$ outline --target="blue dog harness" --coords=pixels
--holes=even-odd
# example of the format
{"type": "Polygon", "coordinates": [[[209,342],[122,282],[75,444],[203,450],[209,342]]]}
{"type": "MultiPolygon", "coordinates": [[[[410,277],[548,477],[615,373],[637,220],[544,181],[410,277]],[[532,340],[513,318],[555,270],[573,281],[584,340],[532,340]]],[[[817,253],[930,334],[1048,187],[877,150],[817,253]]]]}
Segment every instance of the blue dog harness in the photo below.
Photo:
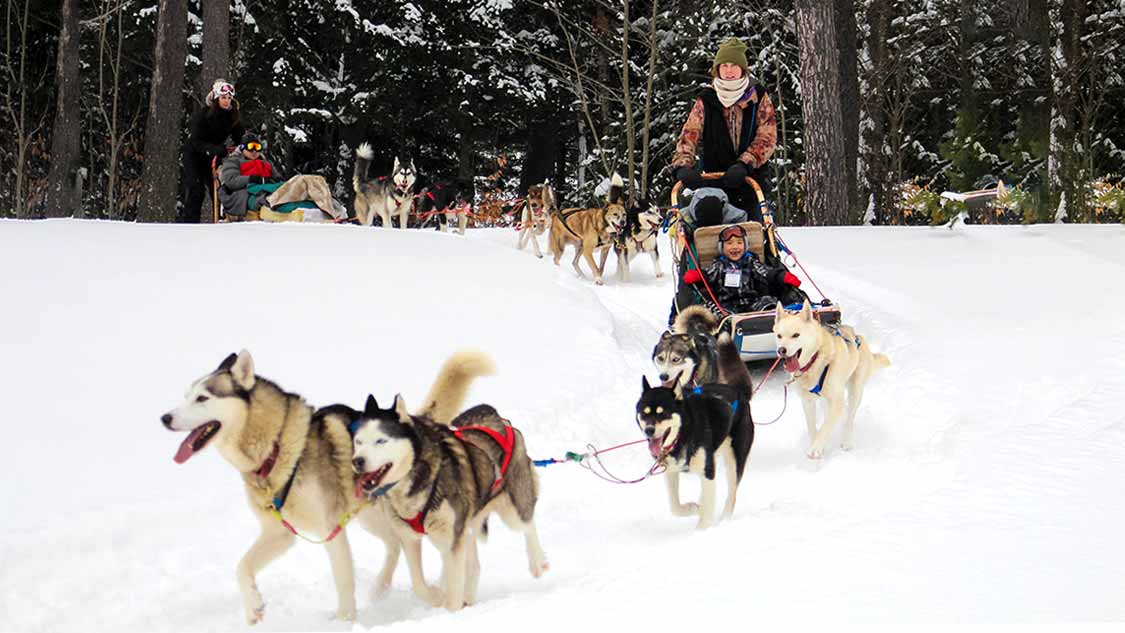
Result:
{"type": "MultiPolygon", "coordinates": [[[[823,370],[816,385],[808,391],[811,393],[819,396],[823,386],[829,367],[829,365],[826,365],[823,370]]],[[[843,338],[848,343],[854,343],[858,351],[861,344],[861,338],[857,336],[853,341],[843,336],[838,326],[828,327],[834,335],[843,338]]]]}

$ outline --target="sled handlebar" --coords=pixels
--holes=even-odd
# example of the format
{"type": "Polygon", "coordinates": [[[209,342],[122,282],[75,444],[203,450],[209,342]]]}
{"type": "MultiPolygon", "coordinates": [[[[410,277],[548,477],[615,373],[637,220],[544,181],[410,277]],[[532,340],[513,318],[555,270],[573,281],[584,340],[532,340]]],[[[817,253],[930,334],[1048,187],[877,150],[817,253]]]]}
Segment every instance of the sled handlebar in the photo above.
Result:
{"type": "MultiPolygon", "coordinates": [[[[766,226],[773,225],[772,210],[766,201],[760,185],[754,178],[747,176],[744,181],[753,188],[766,226]]],[[[673,186],[671,193],[671,201],[673,207],[679,207],[679,194],[683,187],[683,183],[677,180],[673,186]]],[[[721,178],[725,175],[724,172],[705,172],[701,174],[703,179],[708,180],[716,180],[721,178]]]]}

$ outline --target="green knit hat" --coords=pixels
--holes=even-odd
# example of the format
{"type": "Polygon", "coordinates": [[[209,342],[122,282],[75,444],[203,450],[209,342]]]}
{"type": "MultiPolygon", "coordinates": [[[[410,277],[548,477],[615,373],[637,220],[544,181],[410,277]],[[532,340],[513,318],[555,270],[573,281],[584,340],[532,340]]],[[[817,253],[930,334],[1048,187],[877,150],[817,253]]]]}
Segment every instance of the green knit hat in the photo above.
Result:
{"type": "Polygon", "coordinates": [[[738,65],[743,71],[744,76],[749,76],[749,69],[746,54],[746,45],[737,38],[730,38],[723,43],[719,48],[714,58],[711,72],[712,76],[717,76],[718,66],[724,63],[730,63],[738,65]]]}

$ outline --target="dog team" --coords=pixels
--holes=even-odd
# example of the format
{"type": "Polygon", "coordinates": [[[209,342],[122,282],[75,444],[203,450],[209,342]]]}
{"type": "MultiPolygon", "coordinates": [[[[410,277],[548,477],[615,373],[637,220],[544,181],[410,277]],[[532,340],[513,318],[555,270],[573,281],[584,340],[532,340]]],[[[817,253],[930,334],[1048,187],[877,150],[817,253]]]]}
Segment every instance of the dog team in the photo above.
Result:
{"type": "MultiPolygon", "coordinates": [[[[384,409],[369,395],[362,411],[340,403],[318,408],[256,373],[253,357],[245,350],[224,359],[217,368],[192,383],[179,406],[160,417],[165,428],[187,434],[173,457],[180,465],[211,445],[241,474],[249,506],[261,525],[261,533],[237,565],[236,578],[249,624],[262,620],[265,603],[255,581],[259,572],[293,545],[297,536],[316,535],[327,550],[337,594],[337,618],[354,621],[356,613],[354,561],[345,527],[352,518],[385,544],[386,556],[372,593],[377,597],[388,590],[401,553],[405,555],[414,593],[427,604],[456,610],[475,602],[480,576],[478,544],[488,537],[488,519],[495,513],[506,526],[524,536],[530,574],[539,577],[549,569],[534,522],[539,482],[522,433],[490,405],[462,408],[474,379],[495,373],[493,361],[481,351],[461,350],[445,361],[424,400],[412,412],[400,394],[384,409]],[[442,572],[438,587],[425,582],[421,555],[424,538],[442,555],[442,572]]],[[[738,486],[745,473],[754,439],[751,377],[732,340],[706,308],[695,306],[683,310],[653,348],[652,361],[661,381],[654,387],[644,376],[635,419],[656,462],[662,465],[672,515],[696,517],[699,530],[714,525],[716,475],[721,460],[728,488],[720,519],[733,516],[738,486]],[[699,502],[682,502],[678,482],[683,472],[702,478],[699,502]]],[[[779,355],[801,394],[810,439],[809,459],[820,459],[839,419],[844,418],[843,449],[851,449],[855,416],[867,382],[876,369],[890,365],[887,356],[874,353],[850,327],[829,328],[817,322],[807,301],[796,314],[777,306],[774,329],[779,355]],[[827,414],[821,425],[816,424],[817,401],[823,399],[827,414]]]]}
{"type": "MultiPolygon", "coordinates": [[[[614,174],[603,207],[559,209],[555,192],[549,183],[533,185],[515,210],[519,215],[518,248],[522,250],[529,242],[537,258],[544,257],[537,239],[545,233],[555,264],[559,264],[567,246],[572,246],[576,252],[572,264],[577,274],[584,276],[578,261],[584,258],[596,284],[602,285],[605,264],[611,249],[616,256],[619,281],[628,281],[630,263],[638,255],[647,253],[652,259],[656,277],[663,277],[656,240],[664,217],[658,207],[642,203],[627,209],[623,201],[624,183],[619,175],[614,174]]],[[[406,228],[415,197],[419,200],[418,213],[436,215],[442,231],[457,222],[459,234],[464,234],[468,219],[469,196],[464,185],[455,181],[441,181],[425,187],[417,196],[413,195],[417,174],[412,161],[402,162],[396,156],[390,175],[371,178],[368,173],[374,154],[370,144],[364,143],[357,149],[353,177],[356,217],[361,225],[372,226],[377,216],[385,227],[392,227],[396,217],[400,228],[406,228]]]]}

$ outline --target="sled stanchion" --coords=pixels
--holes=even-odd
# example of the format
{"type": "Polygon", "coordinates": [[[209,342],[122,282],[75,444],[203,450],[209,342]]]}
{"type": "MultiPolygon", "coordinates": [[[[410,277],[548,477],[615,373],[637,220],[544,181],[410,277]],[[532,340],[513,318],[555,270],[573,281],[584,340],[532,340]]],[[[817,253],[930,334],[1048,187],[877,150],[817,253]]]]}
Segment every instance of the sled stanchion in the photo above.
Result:
{"type": "Polygon", "coordinates": [[[792,249],[788,246],[779,234],[776,237],[784,252],[791,256],[796,264],[813,285],[817,292],[821,295],[822,299],[827,299],[827,297],[819,287],[811,276],[799,261],[792,249]]]}

